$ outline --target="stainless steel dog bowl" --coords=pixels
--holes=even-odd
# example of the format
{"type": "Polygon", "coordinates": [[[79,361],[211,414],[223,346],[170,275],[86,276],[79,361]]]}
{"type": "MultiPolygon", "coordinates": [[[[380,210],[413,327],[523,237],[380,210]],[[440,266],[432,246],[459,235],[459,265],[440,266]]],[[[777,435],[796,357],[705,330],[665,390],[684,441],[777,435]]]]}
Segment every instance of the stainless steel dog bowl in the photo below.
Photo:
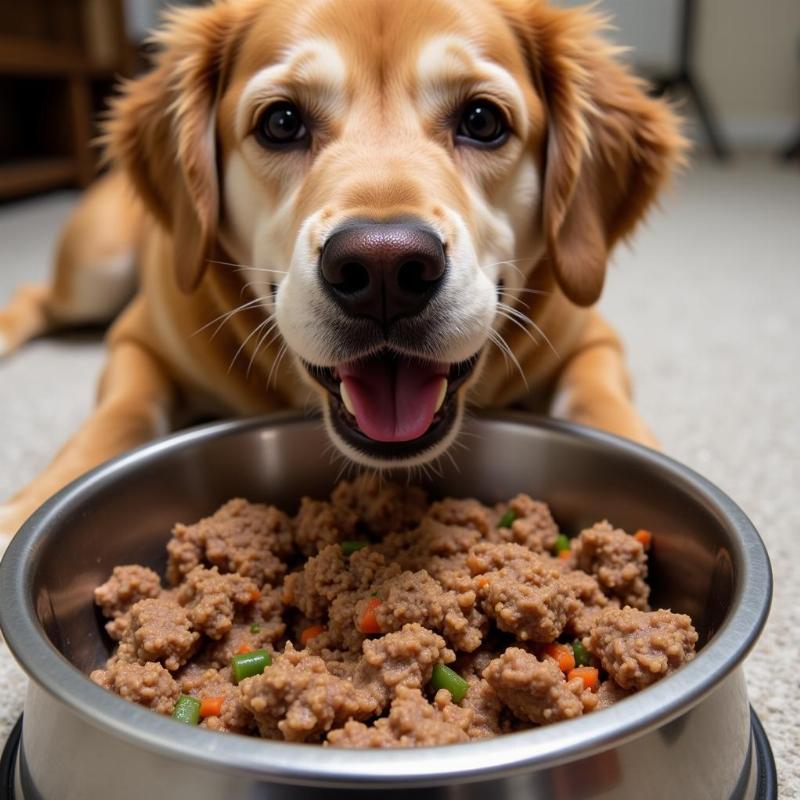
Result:
{"type": "Polygon", "coordinates": [[[751,716],[741,664],[765,623],[771,596],[771,570],[762,542],[740,508],[706,480],[670,459],[608,435],[560,423],[507,415],[470,421],[464,449],[454,448],[455,465],[444,459],[432,491],[495,501],[523,490],[548,501],[563,528],[574,531],[605,516],[627,529],[645,527],[655,531],[652,568],[654,603],[691,614],[701,634],[702,650],[694,661],[650,689],[607,710],[553,726],[464,745],[413,750],[353,751],[271,742],[189,728],[128,703],[90,683],[85,673],[106,659],[109,648],[91,593],[116,564],[137,562],[163,568],[165,542],[175,520],[194,521],[234,495],[293,508],[302,494],[325,496],[335,481],[341,465],[330,462],[320,421],[286,416],[206,426],[157,442],[107,464],[68,487],[36,513],[10,547],[0,569],[0,622],[10,648],[31,678],[17,756],[7,753],[16,800],[158,800],[396,797],[443,798],[450,800],[538,798],[680,800],[774,797],[774,767],[767,743],[751,716]]]}

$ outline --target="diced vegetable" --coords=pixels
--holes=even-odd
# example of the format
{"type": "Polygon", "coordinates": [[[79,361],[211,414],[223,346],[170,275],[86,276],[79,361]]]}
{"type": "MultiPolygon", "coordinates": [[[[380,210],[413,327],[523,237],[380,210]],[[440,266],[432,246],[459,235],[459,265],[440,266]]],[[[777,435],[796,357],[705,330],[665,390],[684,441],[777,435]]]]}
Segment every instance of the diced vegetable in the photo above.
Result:
{"type": "Polygon", "coordinates": [[[544,656],[551,658],[556,661],[560,669],[566,673],[575,668],[576,662],[572,648],[568,645],[556,643],[552,643],[544,646],[542,650],[544,656]]]}
{"type": "Polygon", "coordinates": [[[572,555],[571,549],[569,550],[563,550],[558,553],[557,556],[560,560],[566,560],[570,559],[572,555]]]}
{"type": "Polygon", "coordinates": [[[261,627],[259,623],[255,622],[251,624],[249,629],[252,634],[257,634],[261,632],[261,627]]]}
{"type": "Polygon", "coordinates": [[[379,624],[376,615],[376,611],[382,602],[379,598],[375,597],[369,600],[360,618],[358,627],[361,633],[368,634],[375,634],[381,632],[379,624]]]}
{"type": "Polygon", "coordinates": [[[513,509],[508,509],[503,515],[498,523],[498,527],[503,528],[510,528],[515,520],[517,519],[517,512],[513,509]]]}
{"type": "Polygon", "coordinates": [[[237,654],[241,655],[246,654],[252,652],[254,648],[248,643],[244,642],[239,647],[237,650],[237,654]]]}
{"type": "Polygon", "coordinates": [[[221,716],[224,699],[222,695],[217,697],[203,698],[199,710],[199,716],[204,719],[211,716],[221,716]]]}
{"type": "Polygon", "coordinates": [[[430,685],[434,691],[445,689],[449,691],[454,702],[459,703],[466,695],[468,688],[468,682],[453,670],[444,664],[438,663],[434,665],[430,685]]]}
{"type": "Polygon", "coordinates": [[[300,640],[304,647],[306,646],[310,640],[325,632],[325,627],[318,624],[307,627],[300,633],[300,640]]]}
{"type": "Polygon", "coordinates": [[[648,530],[641,529],[636,532],[632,537],[641,543],[645,550],[649,549],[652,541],[652,535],[648,530]]]}
{"type": "Polygon", "coordinates": [[[261,598],[261,591],[255,588],[250,594],[250,603],[254,603],[258,602],[261,598]]]}
{"type": "Polygon", "coordinates": [[[599,685],[599,672],[597,668],[585,666],[573,668],[567,675],[567,680],[571,681],[576,678],[581,678],[585,688],[596,691],[599,685]]]}
{"type": "Polygon", "coordinates": [[[348,556],[365,547],[370,543],[363,541],[343,541],[340,546],[343,555],[348,556]]]}
{"type": "Polygon", "coordinates": [[[588,666],[592,666],[592,657],[591,655],[579,639],[575,639],[572,644],[572,648],[574,656],[575,665],[579,667],[588,666]]]}
{"type": "Polygon", "coordinates": [[[181,694],[176,703],[172,713],[172,718],[187,725],[197,725],[199,721],[201,702],[196,698],[192,696],[181,694]]]}
{"type": "Polygon", "coordinates": [[[260,649],[236,655],[231,659],[231,665],[234,681],[237,685],[243,679],[262,674],[265,668],[271,664],[271,658],[269,654],[266,650],[260,649]]]}
{"type": "Polygon", "coordinates": [[[559,534],[556,540],[554,548],[556,555],[559,555],[563,552],[569,552],[571,549],[571,544],[569,538],[563,534],[559,534]]]}

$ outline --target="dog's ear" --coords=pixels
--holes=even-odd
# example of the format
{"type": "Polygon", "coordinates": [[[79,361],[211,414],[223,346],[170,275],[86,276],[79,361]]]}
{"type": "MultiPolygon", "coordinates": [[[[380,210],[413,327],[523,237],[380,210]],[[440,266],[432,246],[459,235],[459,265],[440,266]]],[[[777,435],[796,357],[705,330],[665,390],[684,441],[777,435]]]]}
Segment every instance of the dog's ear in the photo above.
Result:
{"type": "Polygon", "coordinates": [[[108,159],[126,170],[136,190],[154,215],[172,234],[177,283],[183,291],[190,292],[199,284],[216,240],[219,199],[215,146],[215,106],[232,39],[239,20],[235,4],[223,3],[199,9],[173,11],[168,15],[165,26],[153,39],[158,48],[153,70],[143,77],[124,84],[120,95],[113,103],[103,138],[108,159]]]}
{"type": "Polygon", "coordinates": [[[547,116],[547,137],[543,155],[544,169],[542,224],[550,263],[561,290],[576,304],[586,306],[598,301],[604,283],[607,259],[614,244],[632,230],[645,213],[676,164],[681,161],[686,146],[676,116],[665,102],[648,96],[645,85],[616,60],[621,51],[602,39],[605,21],[586,8],[557,9],[537,0],[525,0],[523,30],[535,83],[545,105],[547,116]]]}

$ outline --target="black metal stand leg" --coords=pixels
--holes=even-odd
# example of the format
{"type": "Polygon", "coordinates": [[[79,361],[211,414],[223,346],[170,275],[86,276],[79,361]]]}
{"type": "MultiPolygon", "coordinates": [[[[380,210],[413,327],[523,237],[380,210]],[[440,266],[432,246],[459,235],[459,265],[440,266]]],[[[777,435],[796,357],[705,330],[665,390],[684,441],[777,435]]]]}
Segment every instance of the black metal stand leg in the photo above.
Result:
{"type": "Polygon", "coordinates": [[[685,77],[684,82],[689,94],[696,109],[712,150],[716,158],[721,161],[727,160],[730,155],[730,151],[724,140],[715,116],[712,111],[707,98],[699,85],[690,73],[685,77]]]}

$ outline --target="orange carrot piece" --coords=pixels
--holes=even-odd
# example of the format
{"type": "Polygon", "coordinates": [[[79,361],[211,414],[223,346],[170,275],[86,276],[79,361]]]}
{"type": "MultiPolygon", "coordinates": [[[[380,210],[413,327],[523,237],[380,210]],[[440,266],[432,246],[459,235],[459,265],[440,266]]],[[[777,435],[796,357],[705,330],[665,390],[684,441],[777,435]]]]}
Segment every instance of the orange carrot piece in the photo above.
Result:
{"type": "Polygon", "coordinates": [[[576,678],[582,678],[585,688],[596,691],[599,685],[599,672],[596,667],[577,667],[569,671],[567,675],[567,680],[571,681],[576,678]]]}
{"type": "Polygon", "coordinates": [[[552,643],[544,646],[542,650],[543,655],[556,661],[560,669],[565,673],[575,669],[575,662],[574,653],[571,647],[567,645],[556,643],[552,643]]]}
{"type": "Polygon", "coordinates": [[[652,535],[648,530],[641,529],[634,534],[634,538],[641,543],[645,550],[649,549],[652,541],[652,535]]]}
{"type": "Polygon", "coordinates": [[[300,633],[300,640],[303,646],[306,646],[310,640],[325,632],[325,626],[318,624],[307,627],[300,633]]]}
{"type": "Polygon", "coordinates": [[[484,575],[480,575],[475,579],[477,584],[479,588],[483,588],[487,586],[489,582],[488,577],[484,575]]]}
{"type": "Polygon", "coordinates": [[[250,597],[250,603],[255,603],[260,600],[262,595],[260,590],[256,589],[251,592],[250,597]]]}
{"type": "Polygon", "coordinates": [[[376,609],[381,605],[381,600],[377,598],[373,598],[369,600],[359,621],[359,629],[361,633],[368,634],[373,634],[380,633],[381,631],[376,615],[376,609]]]}
{"type": "Polygon", "coordinates": [[[571,557],[572,551],[570,550],[563,550],[558,552],[558,558],[562,560],[567,560],[571,557]]]}
{"type": "Polygon", "coordinates": [[[217,697],[203,698],[201,702],[200,710],[199,714],[201,718],[204,718],[212,716],[220,716],[224,699],[223,695],[217,697]]]}
{"type": "Polygon", "coordinates": [[[246,654],[253,651],[253,647],[249,644],[245,642],[241,644],[237,651],[237,654],[240,655],[246,654]]]}

